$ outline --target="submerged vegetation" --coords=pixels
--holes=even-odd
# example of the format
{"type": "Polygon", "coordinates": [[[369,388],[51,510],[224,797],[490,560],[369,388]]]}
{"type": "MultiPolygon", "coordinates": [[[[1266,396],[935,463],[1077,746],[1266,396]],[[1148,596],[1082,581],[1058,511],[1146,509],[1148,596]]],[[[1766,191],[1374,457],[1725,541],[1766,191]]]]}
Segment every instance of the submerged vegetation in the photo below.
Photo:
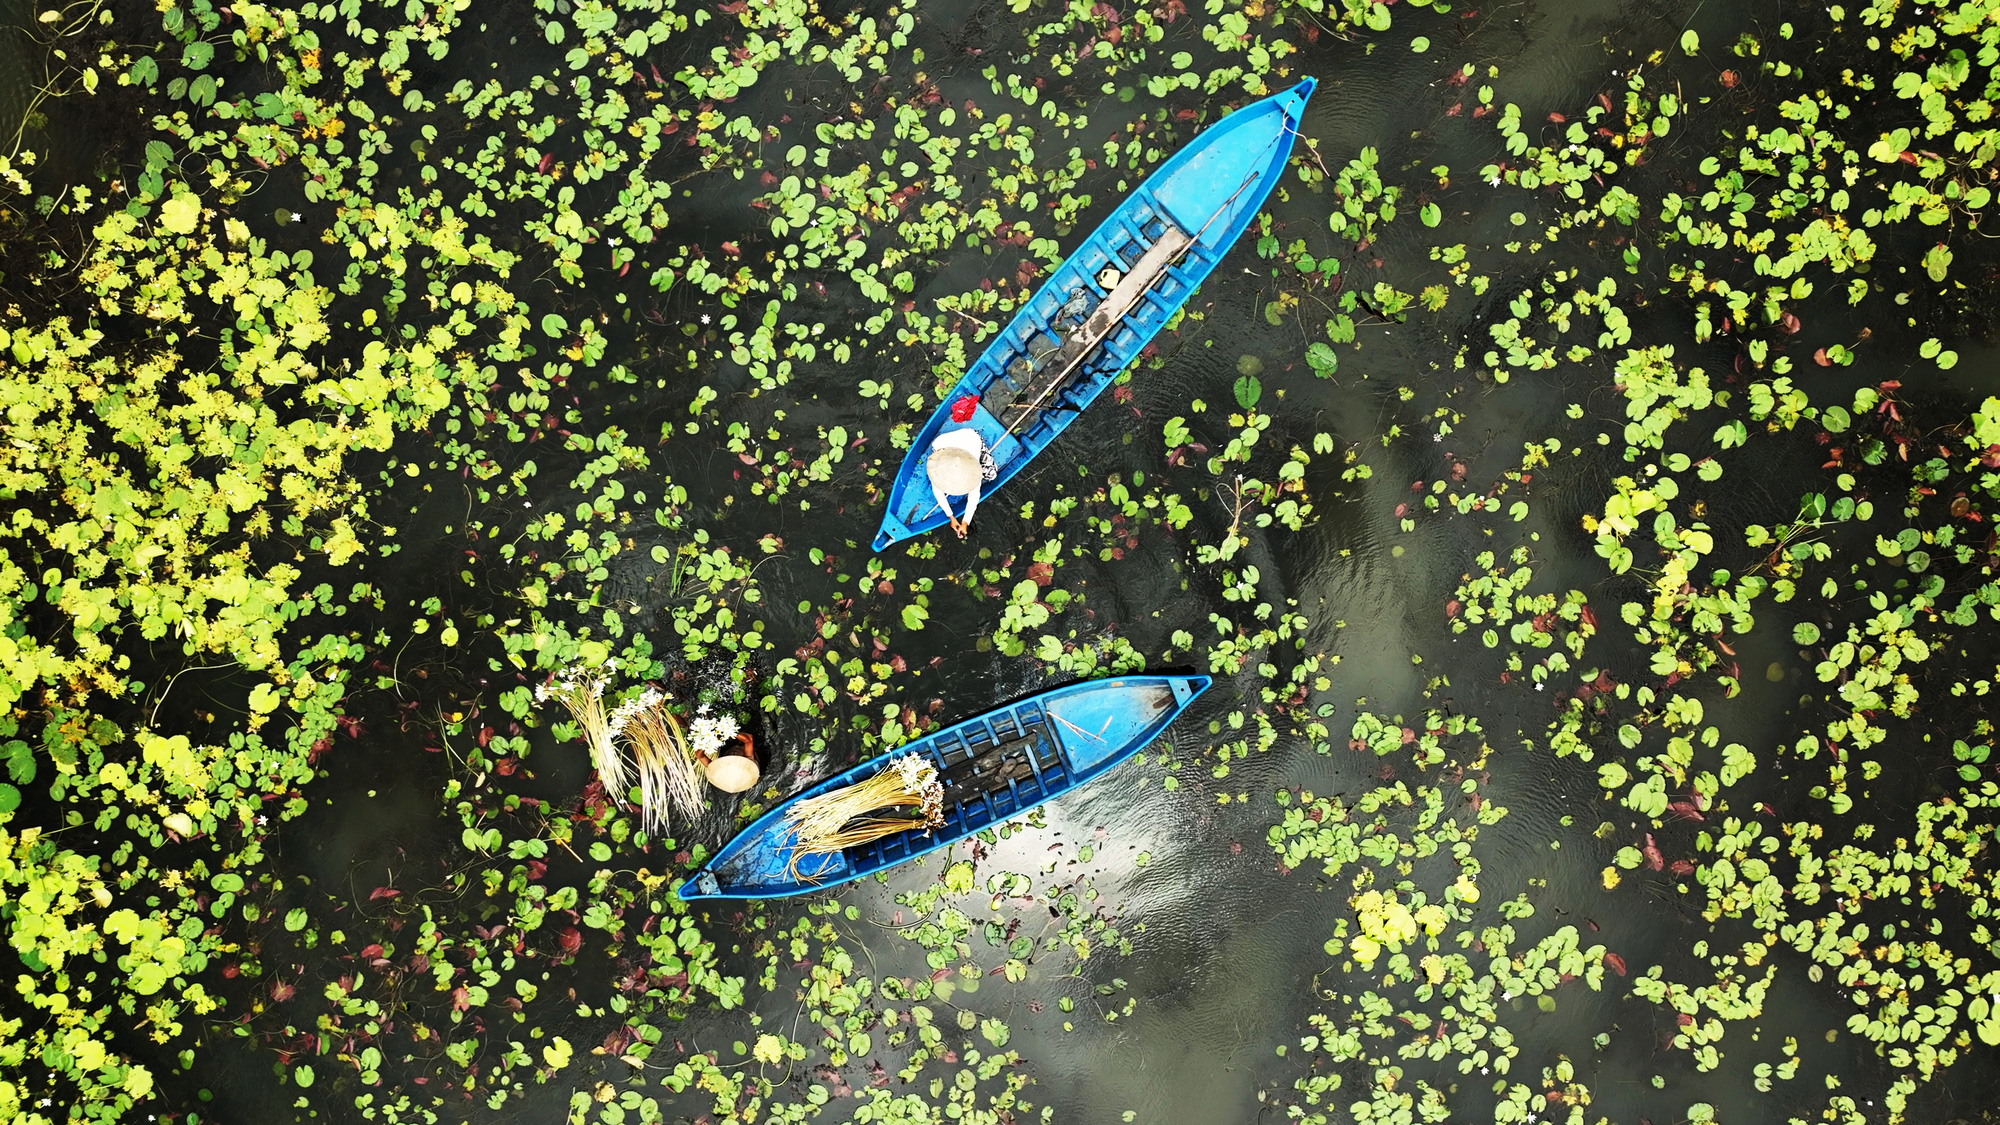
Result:
{"type": "Polygon", "coordinates": [[[1159,914],[1206,911],[1189,871],[1224,871],[1285,965],[1225,1114],[1317,1121],[1892,1121],[1944,1115],[1944,1079],[1990,1103],[2000,1016],[1993,622],[2000,619],[2000,395],[1986,342],[2000,278],[1985,228],[2000,167],[2000,1],[1635,16],[1590,53],[1592,95],[1554,102],[1508,69],[1533,42],[1508,13],[1356,0],[1114,5],[1017,0],[964,14],[784,1],[171,3],[52,8],[11,44],[36,76],[0,157],[0,616],[0,912],[17,969],[0,1017],[0,1120],[472,1120],[526,1112],[578,1121],[1013,1121],[1171,1110],[1094,1100],[1045,1047],[1110,1043],[1213,975],[1159,914]],[[912,430],[1064,248],[1199,127],[1304,74],[1386,82],[1415,134],[1354,136],[1317,116],[1254,232],[1072,438],[962,545],[933,538],[872,558],[861,545],[912,430]],[[1091,830],[1059,804],[887,879],[800,904],[685,905],[671,888],[742,823],[809,781],[1037,682],[1188,664],[1227,682],[1121,777],[1169,828],[1091,830]],[[771,758],[763,785],[738,797],[703,788],[695,765],[742,722],[771,758]]]}

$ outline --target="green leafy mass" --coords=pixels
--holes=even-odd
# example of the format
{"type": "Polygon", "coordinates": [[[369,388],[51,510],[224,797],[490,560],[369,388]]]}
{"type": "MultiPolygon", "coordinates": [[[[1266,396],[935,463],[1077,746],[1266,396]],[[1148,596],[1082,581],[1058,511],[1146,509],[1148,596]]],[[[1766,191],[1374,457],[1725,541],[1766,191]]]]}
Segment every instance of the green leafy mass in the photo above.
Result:
{"type": "Polygon", "coordinates": [[[2000,395],[1982,361],[2000,286],[1986,229],[2000,157],[2000,0],[1847,5],[1708,21],[1649,9],[1589,55],[1600,90],[1574,103],[1511,73],[1539,32],[1433,0],[1012,1],[965,13],[799,0],[241,3],[74,0],[9,38],[30,78],[0,168],[0,911],[15,969],[0,1014],[0,1121],[440,1120],[1020,1122],[1146,1092],[1080,1086],[1069,1043],[1122,1067],[1187,997],[1235,987],[1160,923],[1190,882],[1242,884],[1283,967],[1247,1069],[1227,1050],[1187,1073],[1290,1122],[1923,1121],[2000,1040],[2000,789],[1989,700],[2000,677],[2000,395]],[[1318,109],[1242,247],[1045,462],[984,504],[972,538],[865,551],[890,476],[943,393],[1096,218],[1203,127],[1305,75],[1371,74],[1413,129],[1363,137],[1318,109]],[[834,896],[692,908],[673,889],[733,831],[804,782],[979,709],[995,690],[1167,665],[1214,674],[1220,689],[1118,776],[1154,825],[1085,827],[1083,795],[834,896]],[[762,786],[661,825],[587,769],[610,737],[535,698],[556,674],[588,677],[592,708],[668,698],[741,716],[769,761],[762,786]],[[1720,1108],[1691,1094],[1725,1079],[1769,1102],[1720,1108]]]}

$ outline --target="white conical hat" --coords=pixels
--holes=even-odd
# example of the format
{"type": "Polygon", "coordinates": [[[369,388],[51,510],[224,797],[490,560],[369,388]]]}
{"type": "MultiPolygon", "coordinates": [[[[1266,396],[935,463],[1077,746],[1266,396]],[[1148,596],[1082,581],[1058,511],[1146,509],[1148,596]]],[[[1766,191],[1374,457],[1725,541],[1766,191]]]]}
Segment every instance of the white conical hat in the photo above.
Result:
{"type": "Polygon", "coordinates": [[[978,489],[983,479],[983,470],[979,456],[956,444],[947,445],[940,442],[933,445],[927,460],[927,471],[931,480],[948,495],[961,495],[973,492],[978,489]]]}
{"type": "Polygon", "coordinates": [[[731,753],[712,759],[706,763],[705,770],[709,783],[718,789],[730,793],[738,793],[746,791],[756,785],[761,776],[761,770],[754,758],[744,755],[731,753]]]}

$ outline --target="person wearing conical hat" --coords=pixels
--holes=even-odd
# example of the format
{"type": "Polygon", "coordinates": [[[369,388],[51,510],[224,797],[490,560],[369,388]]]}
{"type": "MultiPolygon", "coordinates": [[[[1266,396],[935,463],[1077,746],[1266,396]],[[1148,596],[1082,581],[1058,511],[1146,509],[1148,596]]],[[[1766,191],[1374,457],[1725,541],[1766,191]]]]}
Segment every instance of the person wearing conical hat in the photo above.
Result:
{"type": "MultiPolygon", "coordinates": [[[[977,506],[983,481],[991,476],[985,470],[984,445],[976,430],[968,426],[942,432],[932,442],[926,464],[927,473],[940,509],[946,514],[953,529],[961,539],[965,536],[977,506]],[[956,515],[950,502],[951,495],[965,497],[963,519],[956,515]]],[[[972,409],[962,409],[970,400],[961,400],[952,410],[952,420],[961,422],[970,420],[972,409]]]]}
{"type": "Polygon", "coordinates": [[[761,776],[761,771],[750,735],[746,732],[739,732],[734,740],[741,748],[729,751],[720,750],[704,759],[704,771],[710,784],[723,792],[736,793],[747,791],[757,783],[761,776]]]}

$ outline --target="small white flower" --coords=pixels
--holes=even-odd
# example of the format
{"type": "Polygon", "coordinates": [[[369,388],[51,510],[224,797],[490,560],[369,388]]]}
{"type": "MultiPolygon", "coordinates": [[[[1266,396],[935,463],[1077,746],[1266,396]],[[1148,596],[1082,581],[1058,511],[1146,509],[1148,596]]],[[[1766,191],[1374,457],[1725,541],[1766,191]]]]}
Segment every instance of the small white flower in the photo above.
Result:
{"type": "Polygon", "coordinates": [[[265,826],[268,822],[267,816],[263,814],[256,815],[255,821],[258,826],[265,826]]]}
{"type": "Polygon", "coordinates": [[[1499,186],[1502,181],[1502,177],[1500,173],[1496,172],[1488,181],[1490,186],[1499,186]]]}
{"type": "Polygon", "coordinates": [[[697,716],[688,728],[689,745],[696,753],[704,755],[712,754],[737,735],[739,730],[737,719],[731,715],[711,715],[709,706],[705,704],[697,710],[697,716]]]}
{"type": "Polygon", "coordinates": [[[901,756],[891,761],[891,765],[901,777],[905,790],[912,793],[920,792],[935,776],[935,768],[929,763],[912,754],[901,756]]]}
{"type": "Polygon", "coordinates": [[[1442,438],[1442,434],[1438,433],[1433,435],[1433,439],[1434,443],[1441,442],[1442,438]]]}
{"type": "Polygon", "coordinates": [[[707,313],[702,313],[699,319],[701,324],[706,325],[711,324],[711,316],[707,313]]]}

